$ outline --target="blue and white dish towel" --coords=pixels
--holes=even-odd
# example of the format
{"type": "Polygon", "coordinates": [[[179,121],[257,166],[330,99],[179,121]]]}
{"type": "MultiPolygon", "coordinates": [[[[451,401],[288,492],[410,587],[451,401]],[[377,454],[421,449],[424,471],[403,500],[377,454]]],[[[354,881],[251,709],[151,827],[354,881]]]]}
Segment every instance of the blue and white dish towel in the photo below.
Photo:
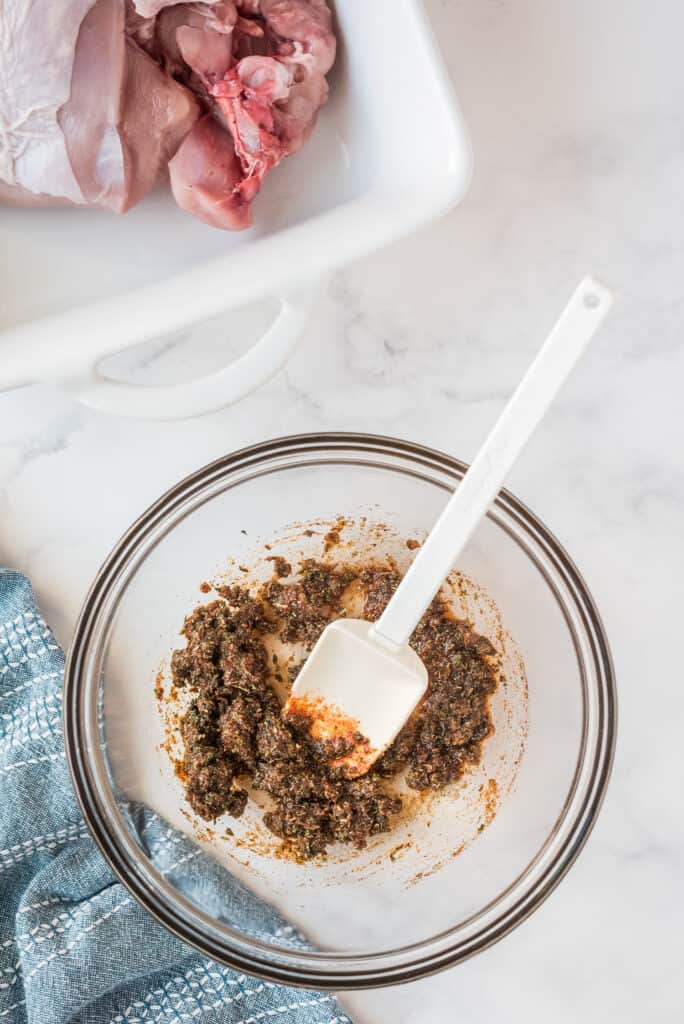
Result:
{"type": "MultiPolygon", "coordinates": [[[[62,739],[62,684],[64,657],[49,627],[41,619],[28,580],[18,573],[0,568],[0,1024],[202,1024],[352,1024],[332,995],[282,987],[242,975],[201,957],[157,924],[116,881],[89,834],[72,791],[62,739]]],[[[194,854],[182,853],[190,844],[148,811],[140,817],[141,841],[168,874],[194,854]]],[[[266,937],[281,935],[288,928],[269,906],[235,888],[241,924],[266,937]]]]}

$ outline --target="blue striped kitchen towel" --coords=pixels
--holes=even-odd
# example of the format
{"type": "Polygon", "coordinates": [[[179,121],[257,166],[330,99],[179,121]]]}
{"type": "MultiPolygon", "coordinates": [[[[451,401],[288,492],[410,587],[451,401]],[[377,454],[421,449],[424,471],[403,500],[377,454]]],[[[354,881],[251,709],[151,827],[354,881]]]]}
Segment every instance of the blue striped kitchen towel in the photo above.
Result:
{"type": "MultiPolygon", "coordinates": [[[[294,990],[240,975],[193,952],[154,921],[116,881],[89,834],[72,791],[62,739],[62,682],[64,657],[52,633],[40,617],[28,579],[16,572],[0,568],[0,1024],[186,1024],[205,1021],[215,1024],[352,1024],[331,994],[294,990]]],[[[198,855],[198,848],[144,809],[137,814],[140,841],[162,871],[169,872],[198,855]]],[[[274,910],[235,883],[235,921],[268,940],[292,931],[274,910]]],[[[226,873],[213,879],[198,859],[193,884],[217,888],[216,899],[226,900],[226,873]]]]}

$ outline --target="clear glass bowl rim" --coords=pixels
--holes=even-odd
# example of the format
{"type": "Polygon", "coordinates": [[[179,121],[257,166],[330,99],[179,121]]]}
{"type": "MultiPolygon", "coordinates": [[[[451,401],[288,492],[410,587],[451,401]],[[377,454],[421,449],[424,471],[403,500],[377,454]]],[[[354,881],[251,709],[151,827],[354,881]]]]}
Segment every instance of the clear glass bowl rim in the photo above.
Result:
{"type": "Polygon", "coordinates": [[[610,776],[616,740],[617,708],[615,677],[606,634],[587,585],[562,545],[535,515],[506,489],[501,491],[488,516],[521,546],[544,576],[560,606],[575,643],[583,692],[584,732],[573,784],[555,825],[538,855],[501,895],[468,920],[432,938],[403,948],[369,954],[323,953],[269,946],[218,923],[187,902],[149,865],[125,829],[109,786],[97,734],[97,690],[109,626],[125,586],[149,552],[175,524],[218,492],[265,473],[314,464],[369,465],[415,476],[446,489],[458,484],[468,465],[439,451],[398,439],[368,434],[335,432],[302,434],[256,444],[219,458],[179,482],[143,513],[118,542],[99,571],[81,610],[65,668],[64,707],[65,744],[72,780],[85,819],[106,861],[130,893],[146,910],[177,937],[211,959],[242,972],[280,983],[308,988],[343,990],[369,988],[416,980],[471,957],[504,937],[544,902],[575,861],[598,817],[610,776]]]}

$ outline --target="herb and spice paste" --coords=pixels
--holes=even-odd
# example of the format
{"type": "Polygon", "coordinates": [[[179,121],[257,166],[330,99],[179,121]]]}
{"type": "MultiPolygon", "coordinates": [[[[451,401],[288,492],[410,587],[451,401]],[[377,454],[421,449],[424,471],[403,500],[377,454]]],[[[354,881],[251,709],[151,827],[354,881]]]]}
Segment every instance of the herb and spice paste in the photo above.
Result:
{"type": "Polygon", "coordinates": [[[458,779],[466,768],[480,761],[482,743],[492,730],[488,699],[496,687],[496,657],[490,642],[475,633],[468,622],[454,618],[444,598],[437,595],[410,640],[428,670],[429,684],[424,699],[389,749],[364,776],[349,779],[329,762],[330,751],[315,746],[295,720],[282,719],[282,700],[309,651],[329,621],[344,615],[350,593],[360,605],[360,617],[376,621],[400,581],[400,574],[386,565],[333,566],[312,560],[304,561],[296,574],[283,558],[274,558],[274,576],[255,593],[240,585],[217,587],[218,599],[197,608],[184,622],[185,647],[174,651],[171,664],[173,685],[190,690],[192,701],[180,724],[185,756],[180,772],[188,801],[198,816],[211,821],[225,813],[239,818],[248,802],[247,786],[268,794],[270,808],[263,814],[264,823],[295,858],[306,859],[324,854],[328,845],[337,842],[363,847],[370,836],[388,831],[403,805],[395,784],[400,776],[408,787],[417,791],[438,790],[458,779]],[[273,650],[273,642],[298,645],[303,655],[286,670],[273,650]]]}

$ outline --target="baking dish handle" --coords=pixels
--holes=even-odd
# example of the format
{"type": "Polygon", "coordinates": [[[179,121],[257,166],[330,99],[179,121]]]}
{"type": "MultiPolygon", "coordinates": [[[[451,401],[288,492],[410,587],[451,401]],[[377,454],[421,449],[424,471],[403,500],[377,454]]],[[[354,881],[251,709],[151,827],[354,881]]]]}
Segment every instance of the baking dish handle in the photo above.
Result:
{"type": "Polygon", "coordinates": [[[164,386],[133,385],[103,377],[95,367],[86,379],[72,384],[75,395],[79,401],[95,409],[123,416],[157,420],[188,418],[207,413],[238,401],[274,376],[284,365],[300,340],[319,292],[317,288],[287,293],[280,296],[280,309],[274,321],[259,340],[246,352],[225,367],[212,373],[184,383],[164,386]]]}
{"type": "MultiPolygon", "coordinates": [[[[193,417],[238,401],[272,377],[284,365],[303,333],[322,285],[322,281],[305,286],[293,285],[284,288],[279,297],[280,311],[263,336],[249,350],[219,371],[177,385],[161,386],[133,385],[107,378],[97,369],[104,357],[178,327],[178,310],[166,283],[163,291],[150,290],[33,322],[0,332],[0,391],[37,382],[57,382],[85,404],[117,415],[159,420],[193,417]]],[[[225,292],[213,295],[213,305],[207,303],[205,293],[198,292],[195,303],[187,303],[182,316],[182,326],[189,327],[236,305],[236,297],[225,292]]]]}

